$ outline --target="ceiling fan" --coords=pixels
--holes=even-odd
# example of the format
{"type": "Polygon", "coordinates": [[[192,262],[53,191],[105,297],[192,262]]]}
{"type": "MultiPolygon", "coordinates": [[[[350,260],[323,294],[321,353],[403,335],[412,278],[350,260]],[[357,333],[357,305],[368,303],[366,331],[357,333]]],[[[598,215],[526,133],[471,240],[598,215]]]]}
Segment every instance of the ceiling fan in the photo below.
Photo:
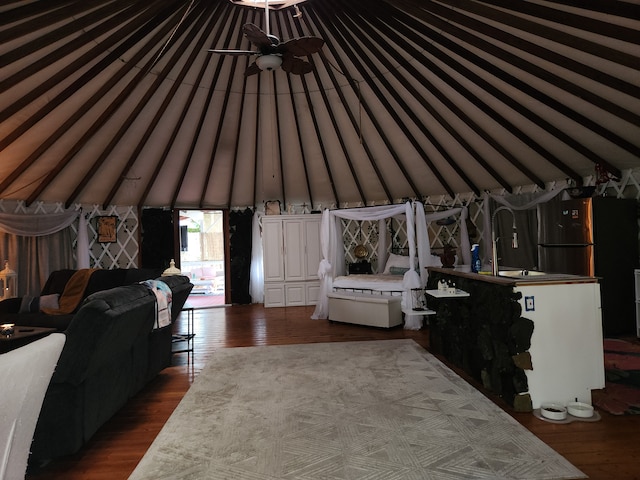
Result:
{"type": "Polygon", "coordinates": [[[309,62],[298,57],[310,55],[319,51],[324,44],[324,40],[318,37],[304,37],[291,39],[281,43],[280,39],[274,35],[269,34],[269,13],[268,0],[265,3],[265,14],[266,32],[255,25],[250,23],[243,25],[242,30],[244,34],[258,50],[209,50],[215,53],[229,55],[257,55],[256,60],[246,69],[245,76],[252,75],[264,70],[270,71],[281,67],[285,72],[300,75],[311,72],[313,68],[309,62]]]}

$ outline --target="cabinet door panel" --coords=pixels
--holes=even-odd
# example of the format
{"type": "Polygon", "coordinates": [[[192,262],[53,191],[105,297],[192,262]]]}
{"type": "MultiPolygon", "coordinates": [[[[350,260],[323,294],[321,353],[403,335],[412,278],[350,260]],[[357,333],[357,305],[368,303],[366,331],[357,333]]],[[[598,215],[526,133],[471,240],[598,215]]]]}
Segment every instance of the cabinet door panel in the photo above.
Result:
{"type": "Polygon", "coordinates": [[[300,220],[288,220],[284,222],[284,259],[285,281],[300,281],[305,280],[304,245],[304,222],[300,220]]]}
{"type": "Polygon", "coordinates": [[[319,218],[317,219],[310,219],[305,222],[305,272],[307,280],[313,280],[318,278],[317,273],[321,259],[320,234],[321,223],[319,218]]]}
{"type": "Polygon", "coordinates": [[[263,225],[264,271],[264,277],[265,281],[284,281],[285,275],[284,273],[283,252],[282,226],[281,222],[263,221],[263,225]]]}
{"type": "Polygon", "coordinates": [[[286,305],[285,298],[285,290],[283,284],[274,284],[276,285],[265,284],[264,293],[264,303],[265,307],[282,307],[286,305]]]}
{"type": "Polygon", "coordinates": [[[294,283],[296,284],[285,284],[285,294],[286,306],[302,306],[306,304],[306,299],[305,284],[294,283]]]}

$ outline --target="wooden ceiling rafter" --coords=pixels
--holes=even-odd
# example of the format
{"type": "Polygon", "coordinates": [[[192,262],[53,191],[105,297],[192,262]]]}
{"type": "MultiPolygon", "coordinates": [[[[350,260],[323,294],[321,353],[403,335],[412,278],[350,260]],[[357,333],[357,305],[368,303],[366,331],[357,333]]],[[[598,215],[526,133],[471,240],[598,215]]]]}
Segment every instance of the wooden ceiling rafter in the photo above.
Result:
{"type": "MultiPolygon", "coordinates": [[[[348,47],[351,53],[350,58],[354,66],[369,87],[376,98],[386,110],[386,113],[398,121],[401,126],[403,123],[389,102],[384,94],[371,78],[367,70],[360,60],[361,58],[373,72],[377,70],[370,60],[347,30],[342,22],[336,22],[330,26],[347,42],[342,47],[348,47]]],[[[384,144],[395,165],[402,174],[406,182],[411,188],[415,197],[420,197],[420,192],[408,172],[400,157],[382,126],[378,120],[373,108],[367,103],[366,99],[362,98],[361,103],[377,133],[384,144]]],[[[372,44],[364,37],[359,39],[368,46],[367,47],[372,48],[372,44]]],[[[338,11],[338,5],[333,4],[334,12],[338,11]]],[[[321,9],[330,8],[323,3],[321,9]]],[[[341,19],[346,13],[343,9],[341,19]]],[[[405,131],[405,136],[411,136],[405,131]]],[[[381,76],[380,71],[377,75],[381,76]]]]}
{"type": "MultiPolygon", "coordinates": [[[[514,45],[530,54],[594,81],[633,97],[640,97],[640,85],[634,85],[622,79],[587,65],[576,60],[510,34],[494,27],[486,27],[486,34],[505,44],[514,45]]],[[[504,60],[556,87],[582,99],[613,115],[635,124],[640,124],[640,115],[598,95],[581,86],[511,53],[504,60]]],[[[608,47],[598,51],[597,44],[572,36],[567,39],[565,33],[535,24],[540,31],[544,30],[548,31],[547,38],[569,47],[627,67],[640,64],[640,56],[634,56],[608,47]],[[584,48],[589,43],[589,49],[584,48]]],[[[488,8],[470,8],[471,2],[467,2],[467,9],[477,15],[485,14],[487,18],[507,24],[511,23],[514,28],[531,33],[534,29],[533,22],[523,20],[518,17],[502,14],[496,18],[488,8]]],[[[613,143],[619,143],[620,139],[612,136],[611,132],[604,128],[596,132],[613,143]]],[[[471,28],[480,31],[479,26],[483,23],[476,20],[471,28]]],[[[634,36],[640,45],[640,35],[637,31],[634,36]]],[[[599,123],[593,123],[594,128],[600,127],[599,123]]],[[[631,154],[640,151],[632,148],[631,154]]],[[[573,119],[582,123],[582,120],[573,119]]],[[[527,2],[514,2],[518,4],[527,2]]],[[[574,117],[567,114],[570,119],[574,117]]],[[[631,37],[626,41],[632,41],[631,37]]]]}
{"type": "MultiPolygon", "coordinates": [[[[196,18],[189,20],[195,26],[189,29],[186,34],[185,39],[177,48],[172,60],[168,62],[157,75],[151,86],[143,93],[136,107],[129,116],[129,120],[124,125],[130,125],[137,119],[151,99],[156,95],[163,83],[168,77],[178,59],[183,58],[187,52],[187,48],[199,32],[206,19],[204,12],[198,12],[194,9],[193,14],[196,18]]],[[[169,102],[175,94],[175,89],[171,95],[167,94],[160,108],[146,127],[137,144],[128,158],[111,190],[101,204],[106,207],[113,199],[134,166],[151,136],[153,135],[155,127],[159,124],[168,106],[169,102]]],[[[154,56],[141,70],[136,78],[138,85],[146,77],[158,60],[158,56],[154,56]]],[[[175,29],[168,23],[163,31],[163,35],[175,29]]],[[[176,36],[181,35],[186,28],[182,24],[176,32],[176,36]]],[[[192,49],[191,53],[193,61],[197,55],[197,49],[192,49]]],[[[204,36],[201,35],[200,45],[204,46],[204,36]]]]}
{"type": "MultiPolygon", "coordinates": [[[[97,32],[92,29],[75,39],[71,39],[62,47],[31,63],[29,67],[23,68],[14,74],[0,81],[0,93],[4,92],[18,83],[42,71],[70,53],[67,47],[77,47],[78,42],[90,42],[95,34],[104,34],[113,29],[120,26],[123,37],[112,35],[104,39],[103,43],[95,45],[77,59],[72,61],[67,65],[21,97],[17,98],[0,111],[0,122],[3,122],[40,97],[73,74],[96,61],[108,49],[112,48],[124,38],[141,27],[148,21],[148,17],[144,15],[136,15],[132,20],[126,13],[96,25],[97,32]]],[[[77,24],[80,30],[87,28],[87,25],[77,24]]],[[[19,46],[15,51],[21,51],[19,46]]]]}
{"type": "MultiPolygon", "coordinates": [[[[153,89],[149,88],[143,96],[143,100],[139,100],[124,122],[120,124],[116,133],[111,138],[68,198],[65,203],[71,204],[82,191],[91,181],[104,164],[111,153],[121,141],[146,104],[146,100],[151,97],[153,89]]],[[[170,30],[170,23],[166,23],[164,27],[156,32],[141,48],[134,52],[129,62],[124,62],[118,70],[104,86],[114,85],[128,73],[136,69],[139,62],[143,60],[145,56],[153,52],[160,41],[170,30]]],[[[138,70],[138,72],[117,95],[116,98],[100,116],[97,121],[103,125],[118,108],[122,106],[137,88],[151,66],[154,60],[150,58],[144,68],[138,70]]],[[[147,22],[136,34],[126,40],[116,51],[121,48],[127,53],[133,46],[137,46],[141,41],[156,28],[152,23],[147,22]]],[[[112,186],[111,192],[117,191],[124,178],[123,174],[116,177],[112,186]]],[[[171,17],[172,9],[168,13],[166,10],[157,18],[164,21],[171,17]]],[[[102,202],[103,208],[107,209],[110,199],[106,198],[102,202]]],[[[161,82],[155,82],[156,90],[161,82]]],[[[94,102],[100,97],[95,97],[94,102]]]]}
{"type": "MultiPolygon", "coordinates": [[[[510,151],[443,92],[423,75],[409,62],[398,56],[397,60],[401,66],[416,79],[444,105],[449,111],[454,113],[455,117],[461,120],[485,142],[506,160],[541,189],[545,188],[545,182],[529,168],[523,164],[510,151]]],[[[376,19],[370,18],[372,24],[396,43],[404,51],[410,54],[409,58],[420,58],[428,64],[428,68],[438,68],[428,58],[393,32],[389,25],[381,21],[380,18],[393,18],[393,16],[381,15],[376,19]]],[[[451,124],[445,120],[409,82],[402,76],[396,76],[411,93],[413,98],[419,101],[424,108],[462,145],[466,145],[465,149],[470,146],[451,124]]],[[[441,77],[450,86],[455,87],[456,94],[461,95],[468,101],[472,95],[454,79],[440,69],[441,77]]],[[[483,157],[476,150],[467,150],[483,168],[490,167],[488,171],[499,182],[501,181],[493,175],[496,171],[484,161],[483,157]]],[[[476,195],[480,193],[477,187],[473,183],[469,184],[476,195]]],[[[387,60],[383,60],[391,70],[394,66],[387,60]]],[[[448,67],[453,60],[446,58],[448,67]]]]}
{"type": "MultiPolygon", "coordinates": [[[[236,175],[240,145],[242,138],[242,125],[245,112],[245,102],[247,94],[247,85],[249,77],[243,74],[243,79],[241,95],[241,104],[238,117],[236,131],[236,136],[234,144],[234,157],[232,160],[232,170],[226,208],[232,208],[234,188],[238,178],[236,175]]],[[[254,202],[256,197],[255,188],[257,180],[256,176],[257,172],[255,157],[254,156],[253,169],[253,184],[254,182],[253,194],[254,202]]],[[[246,70],[248,68],[249,60],[247,59],[244,66],[246,70]]],[[[246,169],[243,173],[247,174],[246,169]]]]}
{"type": "MultiPolygon", "coordinates": [[[[422,122],[409,104],[399,94],[387,79],[385,73],[378,68],[367,54],[357,44],[356,39],[345,32],[352,29],[348,23],[355,27],[356,23],[353,18],[359,18],[359,13],[355,10],[343,19],[345,38],[352,43],[369,70],[373,72],[372,81],[367,83],[383,104],[388,113],[401,128],[404,136],[410,143],[416,153],[429,167],[430,171],[449,195],[455,196],[449,183],[431,161],[421,144],[414,135],[410,133],[411,129],[403,121],[396,110],[386,98],[392,97],[396,103],[419,130],[426,130],[422,122]],[[378,87],[375,80],[381,84],[387,94],[378,87]]],[[[367,49],[383,64],[388,71],[396,71],[396,80],[406,86],[403,76],[387,58],[388,52],[383,50],[369,39],[367,32],[370,32],[370,24],[359,24],[360,34],[359,38],[362,43],[367,45],[367,49]]],[[[400,168],[407,181],[411,185],[415,198],[419,198],[423,195],[404,166],[400,163],[400,168]]],[[[361,75],[365,76],[365,70],[361,69],[361,75]]],[[[390,148],[390,143],[386,139],[387,148],[390,148]]],[[[440,117],[438,121],[447,123],[440,117]]],[[[380,14],[375,12],[374,16],[380,14]]]]}
{"type": "Polygon", "coordinates": [[[638,6],[637,4],[625,1],[614,2],[610,0],[589,0],[589,2],[585,2],[584,0],[547,0],[547,3],[554,3],[560,5],[578,8],[587,9],[594,12],[623,17],[631,19],[636,19],[640,18],[638,14],[638,6]]]}
{"type": "MultiPolygon", "coordinates": [[[[639,32],[621,25],[616,25],[606,22],[575,14],[570,15],[562,14],[558,17],[557,10],[553,17],[544,14],[549,8],[534,5],[529,2],[460,2],[456,0],[440,0],[444,3],[494,22],[510,26],[519,31],[526,32],[585,53],[631,68],[637,66],[637,57],[627,53],[553,27],[541,22],[535,22],[523,16],[506,12],[505,9],[515,13],[537,12],[536,17],[558,25],[568,26],[599,35],[614,38],[629,43],[640,43],[640,36],[639,32]],[[497,9],[489,3],[501,3],[497,9]]],[[[555,57],[557,53],[530,42],[525,42],[517,47],[536,55],[551,59],[555,57]]],[[[589,69],[584,75],[595,74],[600,76],[603,72],[583,64],[578,62],[569,64],[567,68],[589,69]]],[[[616,84],[619,79],[605,74],[609,82],[616,84]]],[[[559,53],[559,64],[564,64],[562,57],[559,53]]],[[[588,10],[588,1],[582,8],[588,10]]],[[[502,33],[510,36],[506,31],[502,33]]]]}
{"type": "MultiPolygon", "coordinates": [[[[435,4],[429,0],[429,7],[433,7],[433,14],[440,16],[448,14],[447,19],[450,30],[452,24],[462,25],[465,29],[459,29],[459,34],[464,41],[481,49],[485,52],[542,80],[553,86],[555,77],[548,70],[538,67],[521,56],[515,54],[496,44],[486,41],[478,35],[469,33],[470,31],[479,32],[498,41],[507,45],[515,45],[520,49],[528,52],[527,47],[532,51],[532,55],[564,68],[571,68],[574,72],[579,73],[589,79],[596,78],[599,82],[611,87],[620,81],[612,76],[560,54],[540,47],[513,35],[456,11],[435,4]],[[607,81],[603,83],[603,77],[607,77],[607,81]]],[[[517,89],[564,116],[573,122],[586,128],[635,155],[640,157],[640,148],[609,130],[604,126],[549,95],[534,87],[531,83],[506,73],[502,79],[517,89]]],[[[620,172],[607,161],[594,152],[590,152],[592,161],[605,167],[619,177],[620,172]]],[[[639,90],[625,82],[622,82],[630,89],[639,90]]],[[[589,150],[585,147],[581,149],[584,153],[589,150]]],[[[568,90],[568,94],[574,95],[576,93],[568,90]]]]}
{"type": "MultiPolygon", "coordinates": [[[[329,179],[329,184],[335,200],[339,205],[340,201],[340,197],[337,191],[334,180],[334,176],[328,161],[327,149],[321,135],[314,104],[311,98],[310,92],[305,75],[300,75],[300,80],[306,103],[306,105],[309,110],[308,115],[311,121],[311,124],[315,132],[313,139],[317,144],[321,152],[321,158],[323,159],[324,167],[329,179]]],[[[283,33],[286,31],[289,38],[293,38],[295,36],[290,28],[288,29],[282,25],[291,26],[281,18],[287,13],[285,12],[278,12],[275,18],[279,31],[283,33]]],[[[301,146],[305,143],[301,135],[301,131],[297,129],[298,140],[301,146]]],[[[289,74],[286,75],[290,93],[291,91],[291,79],[289,74]]],[[[315,71],[315,65],[311,57],[305,59],[310,62],[315,71]]],[[[311,190],[309,185],[308,191],[308,195],[311,202],[311,190]]],[[[284,171],[282,173],[283,189],[285,185],[284,178],[284,171]]],[[[305,163],[303,161],[303,169],[307,172],[305,163]]],[[[308,186],[309,182],[308,175],[306,179],[308,186]]],[[[293,102],[293,95],[291,95],[292,100],[293,102]]]]}
{"type": "MultiPolygon", "coordinates": [[[[331,80],[336,92],[340,98],[340,102],[349,118],[352,126],[357,135],[360,140],[360,144],[365,151],[369,164],[375,173],[379,184],[384,191],[388,202],[393,204],[393,197],[379,167],[376,161],[376,156],[362,136],[362,126],[359,121],[349,107],[349,104],[341,86],[334,73],[334,66],[321,49],[319,55],[331,80]]],[[[360,90],[360,82],[356,80],[349,74],[349,70],[332,42],[325,45],[330,50],[333,58],[338,65],[338,71],[348,79],[349,86],[357,99],[359,109],[363,108],[362,98],[360,90]]],[[[306,14],[311,17],[319,32],[319,36],[323,38],[328,38],[327,33],[328,29],[324,29],[321,25],[321,20],[314,9],[310,9],[306,14]]]]}
{"type": "MultiPolygon", "coordinates": [[[[423,9],[415,4],[415,0],[394,0],[402,3],[418,18],[428,24],[433,25],[434,30],[430,32],[430,36],[439,44],[463,58],[470,63],[482,69],[488,74],[546,106],[552,109],[557,105],[562,111],[566,110],[565,106],[539,91],[526,82],[505,71],[489,58],[479,56],[441,34],[438,30],[445,32],[453,38],[458,38],[469,44],[474,45],[491,56],[499,57],[501,49],[486,41],[481,37],[472,35],[469,31],[456,26],[451,22],[423,9]]],[[[490,85],[490,83],[483,79],[483,88],[491,90],[493,95],[529,121],[556,138],[595,164],[600,164],[604,166],[615,175],[619,175],[620,171],[599,155],[570,135],[536,113],[515,99],[504,94],[501,90],[490,85]]]]}
{"type": "MultiPolygon", "coordinates": [[[[396,78],[412,96],[432,118],[460,143],[468,145],[455,131],[451,125],[444,118],[411,83],[405,76],[397,74],[396,78]]],[[[479,188],[431,131],[428,127],[422,129],[424,134],[432,145],[452,169],[474,193],[480,194],[479,188]]],[[[428,60],[423,54],[415,49],[409,44],[398,38],[386,22],[393,19],[392,11],[386,10],[378,14],[376,18],[370,17],[369,22],[397,44],[405,52],[414,52],[408,56],[415,58],[421,58],[423,62],[428,60]],[[384,17],[385,21],[379,20],[384,17]]],[[[450,110],[460,113],[460,109],[452,102],[434,85],[409,62],[403,60],[400,55],[395,58],[403,68],[443,104],[450,110]]],[[[423,154],[423,159],[429,168],[439,180],[441,184],[447,186],[448,184],[428,156],[423,154]]],[[[411,115],[415,124],[421,123],[407,104],[405,108],[411,110],[411,115]]],[[[393,70],[398,68],[385,59],[387,69],[393,70]]],[[[468,125],[472,123],[465,113],[463,117],[468,125]]],[[[469,151],[471,155],[478,160],[479,154],[469,151]]],[[[489,174],[494,173],[491,167],[487,165],[489,174]]],[[[361,23],[360,29],[365,31],[365,26],[361,23]]],[[[382,55],[378,57],[384,59],[382,55]]],[[[450,186],[447,191],[451,191],[450,186]]]]}
{"type": "MultiPolygon", "coordinates": [[[[190,146],[177,179],[171,199],[170,204],[170,208],[175,209],[178,196],[183,186],[190,165],[190,161],[196,149],[199,135],[201,134],[205,125],[208,112],[211,107],[212,98],[215,93],[215,86],[221,79],[221,73],[224,62],[217,62],[210,86],[207,92],[206,98],[200,107],[200,112],[193,137],[190,142],[190,146]]],[[[231,9],[227,3],[223,8],[218,2],[215,9],[222,8],[222,12],[216,24],[215,39],[213,43],[216,44],[221,36],[227,24],[232,13],[231,9]]],[[[198,76],[198,81],[193,84],[192,91],[194,97],[208,66],[208,62],[202,62],[198,76]]],[[[189,108],[192,104],[193,98],[192,96],[186,108],[189,108]]]]}
{"type": "Polygon", "coordinates": [[[21,5],[3,12],[0,16],[0,26],[16,23],[46,16],[53,16],[53,12],[60,10],[66,5],[78,3],[71,0],[52,0],[44,2],[34,2],[21,5]]]}
{"type": "MultiPolygon", "coordinates": [[[[495,85],[454,59],[439,48],[433,48],[432,41],[444,48],[460,55],[462,48],[449,39],[439,34],[425,31],[418,22],[403,13],[395,21],[402,22],[408,27],[407,37],[414,43],[457,72],[461,78],[466,78],[479,87],[489,95],[526,119],[526,110],[513,98],[505,93],[495,85]],[[428,37],[424,39],[411,31],[418,29],[428,37]]],[[[470,93],[464,97],[472,103],[526,145],[568,177],[577,182],[582,182],[582,177],[530,136],[525,133],[517,124],[505,118],[474,95],[470,93]]],[[[452,76],[448,75],[433,62],[432,62],[423,54],[420,59],[432,71],[443,78],[458,90],[461,86],[452,76]]],[[[538,125],[542,128],[544,122],[541,118],[538,125]]],[[[459,92],[464,94],[468,91],[463,88],[459,92]]]]}
{"type": "MultiPolygon", "coordinates": [[[[227,82],[224,91],[221,109],[219,111],[219,120],[213,138],[213,142],[200,193],[198,205],[201,210],[205,207],[205,200],[207,191],[215,163],[219,145],[222,137],[222,132],[228,110],[232,86],[232,82],[227,82]]],[[[239,9],[234,9],[231,19],[231,28],[228,29],[226,38],[224,42],[225,45],[231,45],[231,41],[232,37],[236,37],[236,45],[232,48],[239,49],[243,37],[239,35],[238,36],[234,26],[238,24],[238,17],[240,17],[240,13],[239,9]]],[[[231,65],[229,78],[235,78],[235,73],[237,68],[239,57],[234,55],[231,59],[231,65]]],[[[247,12],[243,11],[241,16],[242,18],[241,22],[246,24],[247,12]]],[[[228,183],[229,189],[231,188],[231,182],[228,183]]]]}
{"type": "MultiPolygon", "coordinates": [[[[175,98],[177,93],[193,64],[203,48],[204,48],[207,36],[200,33],[196,47],[192,49],[186,61],[182,65],[178,74],[172,84],[171,88],[165,97],[160,107],[154,117],[152,124],[153,129],[157,126],[172,102],[175,98]]],[[[156,164],[143,191],[138,200],[138,208],[142,208],[144,203],[160,173],[164,167],[172,146],[186,117],[190,102],[184,106],[178,119],[169,135],[162,153],[155,163],[156,164]]],[[[181,43],[186,47],[201,30],[199,26],[208,23],[204,29],[205,33],[211,30],[215,22],[215,18],[211,15],[204,13],[198,16],[197,22],[189,22],[188,24],[193,25],[189,33],[181,43]]],[[[171,69],[177,64],[184,47],[179,47],[167,62],[166,69],[171,69]]],[[[192,86],[191,93],[191,99],[195,96],[196,88],[192,86]]],[[[195,11],[190,13],[196,15],[195,11]]],[[[200,83],[196,81],[196,86],[200,83]]],[[[200,73],[204,74],[204,70],[200,73]]]]}
{"type": "MultiPolygon", "coordinates": [[[[47,149],[53,145],[65,131],[80,120],[94,105],[95,101],[107,92],[130,70],[135,66],[133,62],[125,65],[87,101],[86,101],[76,110],[51,134],[41,143],[8,175],[0,183],[0,193],[4,192],[18,177],[29,169],[47,149]]],[[[9,139],[14,140],[30,129],[34,125],[61,104],[79,88],[104,69],[115,59],[126,50],[128,45],[134,45],[145,35],[150,33],[144,29],[136,36],[130,37],[117,48],[69,86],[58,95],[13,130],[4,140],[10,144],[9,139]]],[[[45,188],[62,169],[67,158],[63,158],[61,163],[50,172],[54,174],[45,177],[44,184],[35,189],[45,188]]],[[[103,117],[113,112],[112,108],[103,113],[103,117]]],[[[82,138],[89,138],[89,134],[82,138]]],[[[29,200],[33,201],[33,195],[29,200]]]]}
{"type": "MultiPolygon", "coordinates": [[[[83,12],[93,10],[97,6],[105,4],[102,0],[88,0],[81,2],[74,1],[56,2],[51,1],[41,2],[35,2],[24,6],[24,11],[19,12],[20,8],[15,9],[8,12],[3,12],[0,16],[0,25],[9,25],[15,22],[15,25],[0,33],[0,44],[9,42],[20,38],[33,32],[65,21],[69,18],[81,16],[83,12]],[[62,5],[55,4],[66,4],[66,6],[62,5]]],[[[125,7],[121,6],[110,5],[108,9],[121,9],[125,7]]]]}
{"type": "MultiPolygon", "coordinates": [[[[297,145],[300,151],[300,161],[304,174],[305,185],[307,193],[307,199],[310,205],[314,204],[308,165],[309,162],[301,132],[301,127],[299,117],[302,113],[302,109],[298,107],[298,103],[293,92],[292,75],[286,75],[287,85],[292,109],[296,135],[297,145]]],[[[283,19],[278,15],[275,21],[282,33],[286,30],[288,38],[298,38],[303,36],[299,22],[297,33],[294,33],[290,22],[283,19]]],[[[312,58],[308,56],[307,60],[313,65],[313,72],[317,80],[317,72],[312,58]]],[[[303,84],[303,89],[308,93],[308,87],[306,81],[303,84]]],[[[331,175],[329,180],[333,182],[331,175]]]]}

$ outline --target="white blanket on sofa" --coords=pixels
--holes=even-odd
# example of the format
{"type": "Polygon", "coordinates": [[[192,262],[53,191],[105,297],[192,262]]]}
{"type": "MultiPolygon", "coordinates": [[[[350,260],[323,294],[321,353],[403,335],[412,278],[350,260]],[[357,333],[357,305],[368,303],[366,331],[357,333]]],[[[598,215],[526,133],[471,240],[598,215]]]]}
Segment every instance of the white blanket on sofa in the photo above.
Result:
{"type": "Polygon", "coordinates": [[[168,285],[162,281],[152,280],[146,280],[141,283],[149,288],[156,295],[156,316],[154,325],[154,329],[161,328],[171,324],[172,291],[168,285]]]}

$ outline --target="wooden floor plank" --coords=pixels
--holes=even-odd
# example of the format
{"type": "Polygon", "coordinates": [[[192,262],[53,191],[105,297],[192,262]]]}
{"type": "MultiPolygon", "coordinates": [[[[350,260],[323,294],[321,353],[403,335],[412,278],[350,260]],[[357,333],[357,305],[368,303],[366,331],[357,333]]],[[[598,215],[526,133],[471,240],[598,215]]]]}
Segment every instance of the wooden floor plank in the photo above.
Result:
{"type": "MultiPolygon", "coordinates": [[[[95,434],[93,438],[76,454],[54,461],[37,472],[29,472],[28,480],[110,480],[127,479],[184,395],[199,372],[218,349],[267,345],[374,340],[396,338],[411,338],[427,349],[429,345],[428,328],[418,331],[409,331],[398,328],[387,330],[368,327],[339,324],[310,318],[313,311],[312,307],[274,308],[266,309],[261,305],[250,305],[197,310],[195,316],[195,351],[193,355],[185,353],[173,355],[174,365],[166,369],[95,434]]],[[[531,413],[516,413],[509,409],[499,397],[483,392],[492,400],[591,478],[597,480],[623,480],[640,479],[640,416],[614,416],[601,411],[602,420],[596,423],[576,422],[566,425],[552,424],[536,418],[531,413]]],[[[174,326],[176,331],[183,331],[186,319],[181,317],[174,326]]],[[[456,372],[480,389],[480,385],[455,368],[456,372]]]]}

